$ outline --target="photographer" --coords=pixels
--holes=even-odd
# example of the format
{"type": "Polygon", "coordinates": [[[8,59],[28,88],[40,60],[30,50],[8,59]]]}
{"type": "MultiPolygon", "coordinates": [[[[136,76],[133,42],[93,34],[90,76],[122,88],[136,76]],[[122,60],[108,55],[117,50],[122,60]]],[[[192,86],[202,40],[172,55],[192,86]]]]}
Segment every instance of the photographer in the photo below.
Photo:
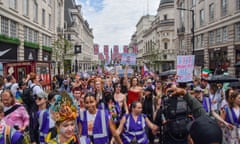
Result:
{"type": "Polygon", "coordinates": [[[188,139],[188,143],[193,144],[213,144],[211,143],[217,144],[221,144],[222,142],[222,132],[216,121],[212,119],[206,115],[206,112],[199,101],[190,95],[189,95],[185,89],[174,87],[170,87],[172,88],[167,89],[167,92],[172,91],[172,93],[168,96],[172,97],[177,96],[183,96],[183,98],[187,103],[190,108],[194,119],[193,122],[189,123],[187,127],[187,129],[189,133],[188,139]]]}

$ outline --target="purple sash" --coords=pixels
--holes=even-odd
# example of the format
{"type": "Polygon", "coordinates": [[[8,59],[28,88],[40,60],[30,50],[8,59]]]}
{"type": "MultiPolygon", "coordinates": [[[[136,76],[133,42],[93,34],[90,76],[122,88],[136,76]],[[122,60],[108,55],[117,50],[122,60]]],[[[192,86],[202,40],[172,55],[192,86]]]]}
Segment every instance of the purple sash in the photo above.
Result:
{"type": "Polygon", "coordinates": [[[236,114],[233,109],[234,108],[226,107],[226,109],[228,121],[229,122],[232,124],[233,124],[238,128],[240,128],[240,118],[237,118],[236,114]]]}

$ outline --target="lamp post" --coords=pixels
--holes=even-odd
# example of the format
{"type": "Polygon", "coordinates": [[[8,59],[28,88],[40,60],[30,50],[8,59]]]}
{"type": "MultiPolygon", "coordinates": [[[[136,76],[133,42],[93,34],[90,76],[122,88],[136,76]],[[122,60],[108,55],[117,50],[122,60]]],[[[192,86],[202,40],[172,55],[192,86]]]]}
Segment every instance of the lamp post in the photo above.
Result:
{"type": "Polygon", "coordinates": [[[186,11],[190,11],[192,15],[192,30],[191,28],[192,36],[192,55],[194,55],[195,47],[195,41],[194,28],[194,23],[195,25],[194,20],[194,10],[191,10],[183,8],[176,8],[179,10],[186,11]]]}

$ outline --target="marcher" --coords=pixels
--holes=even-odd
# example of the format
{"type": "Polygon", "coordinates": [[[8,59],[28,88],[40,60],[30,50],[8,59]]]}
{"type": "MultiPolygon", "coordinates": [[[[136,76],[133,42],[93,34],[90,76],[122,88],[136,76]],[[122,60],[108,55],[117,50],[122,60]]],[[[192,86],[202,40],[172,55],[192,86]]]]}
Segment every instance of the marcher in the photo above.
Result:
{"type": "Polygon", "coordinates": [[[21,132],[24,132],[27,127],[29,124],[29,116],[26,110],[23,105],[19,104],[15,102],[15,99],[13,95],[10,90],[7,89],[3,91],[1,95],[2,102],[4,106],[4,118],[3,118],[6,123],[7,124],[21,132]]]}
{"type": "Polygon", "coordinates": [[[72,99],[66,92],[62,92],[61,94],[57,96],[56,101],[52,109],[52,110],[55,122],[56,120],[55,128],[52,129],[48,134],[45,139],[45,142],[49,144],[80,144],[79,139],[75,133],[74,134],[75,123],[77,115],[77,107],[73,104],[73,100],[72,99]]]}
{"type": "Polygon", "coordinates": [[[4,116],[4,107],[2,103],[0,103],[0,136],[1,134],[0,139],[0,143],[3,144],[22,144],[23,142],[23,134],[20,132],[16,130],[12,127],[6,124],[7,123],[3,120],[4,116]]]}
{"type": "Polygon", "coordinates": [[[80,122],[81,120],[82,134],[81,132],[82,137],[87,137],[92,143],[97,144],[109,144],[110,140],[111,140],[111,136],[113,136],[118,144],[120,144],[122,143],[120,138],[117,134],[112,120],[110,120],[109,116],[106,110],[97,108],[97,101],[95,95],[92,93],[87,93],[84,99],[86,108],[88,110],[84,111],[80,111],[80,122]]]}
{"type": "Polygon", "coordinates": [[[155,132],[158,130],[158,127],[149,120],[146,116],[142,114],[142,105],[140,102],[136,101],[134,101],[130,106],[130,113],[125,115],[124,115],[120,122],[120,124],[118,128],[118,132],[121,133],[122,133],[122,140],[124,144],[138,143],[139,144],[148,144],[149,141],[148,140],[147,135],[145,130],[146,126],[147,126],[155,132]]]}

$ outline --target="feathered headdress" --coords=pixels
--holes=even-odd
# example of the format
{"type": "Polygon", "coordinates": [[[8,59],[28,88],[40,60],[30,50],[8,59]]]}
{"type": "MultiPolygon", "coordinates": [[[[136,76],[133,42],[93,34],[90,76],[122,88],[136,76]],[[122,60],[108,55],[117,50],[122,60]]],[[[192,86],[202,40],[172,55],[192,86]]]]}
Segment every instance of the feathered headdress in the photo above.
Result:
{"type": "Polygon", "coordinates": [[[60,93],[62,94],[56,96],[56,100],[53,106],[52,105],[52,109],[55,121],[57,122],[59,121],[72,120],[76,119],[77,115],[77,108],[73,101],[73,100],[69,94],[65,92],[60,93]]]}

